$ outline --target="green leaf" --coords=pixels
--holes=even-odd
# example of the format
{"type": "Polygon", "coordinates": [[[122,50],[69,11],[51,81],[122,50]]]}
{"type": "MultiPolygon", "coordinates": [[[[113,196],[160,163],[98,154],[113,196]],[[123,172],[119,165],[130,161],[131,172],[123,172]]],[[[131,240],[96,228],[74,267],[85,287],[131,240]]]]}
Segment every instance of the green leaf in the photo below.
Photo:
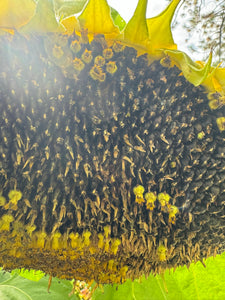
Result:
{"type": "Polygon", "coordinates": [[[20,276],[14,272],[14,275],[4,271],[0,271],[0,300],[38,300],[42,299],[47,300],[78,300],[76,295],[69,296],[72,290],[73,286],[71,281],[65,280],[60,280],[53,277],[49,292],[47,291],[48,285],[49,276],[45,276],[37,282],[32,281],[24,278],[20,276]]]}
{"type": "Polygon", "coordinates": [[[15,300],[13,299],[22,300],[32,300],[32,298],[27,294],[18,288],[6,285],[2,285],[1,287],[0,285],[0,299],[3,300],[15,300]]]}
{"type": "Polygon", "coordinates": [[[11,274],[13,274],[11,275],[17,274],[22,277],[25,278],[26,278],[33,281],[39,281],[42,277],[46,276],[44,275],[46,274],[41,271],[37,271],[32,269],[31,270],[27,270],[23,268],[24,269],[17,269],[13,270],[11,274]]]}
{"type": "Polygon", "coordinates": [[[111,16],[114,22],[114,24],[118,26],[120,30],[121,31],[122,31],[126,25],[126,23],[124,19],[122,18],[118,12],[118,11],[111,7],[111,16]]]}
{"type": "Polygon", "coordinates": [[[93,296],[93,300],[114,300],[118,299],[123,300],[172,300],[176,299],[189,300],[225,299],[225,287],[224,283],[225,273],[225,253],[214,258],[208,258],[205,262],[206,267],[205,268],[201,262],[194,264],[193,262],[188,270],[186,266],[177,268],[175,272],[167,270],[164,275],[155,275],[157,276],[150,275],[147,279],[143,278],[140,280],[136,280],[132,282],[129,280],[123,284],[117,287],[114,285],[105,285],[103,293],[100,288],[96,290],[93,296]]]}
{"type": "Polygon", "coordinates": [[[81,12],[87,2],[87,0],[79,0],[73,1],[75,0],[68,1],[60,0],[56,0],[54,1],[56,14],[58,15],[60,19],[68,17],[78,13],[81,12]]]}

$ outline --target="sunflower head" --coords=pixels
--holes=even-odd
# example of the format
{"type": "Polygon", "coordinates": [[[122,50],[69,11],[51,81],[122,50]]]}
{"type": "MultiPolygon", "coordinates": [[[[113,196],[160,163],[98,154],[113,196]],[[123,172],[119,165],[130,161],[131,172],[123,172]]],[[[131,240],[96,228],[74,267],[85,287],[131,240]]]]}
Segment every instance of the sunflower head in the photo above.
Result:
{"type": "Polygon", "coordinates": [[[149,19],[145,17],[147,1],[140,0],[132,18],[121,32],[111,16],[110,8],[105,0],[89,0],[78,17],[57,15],[52,1],[39,0],[36,5],[33,1],[23,0],[24,9],[22,14],[16,1],[11,1],[12,5],[3,4],[0,16],[1,29],[0,96],[0,231],[1,265],[10,270],[20,267],[39,269],[51,275],[69,279],[94,280],[99,283],[120,283],[129,278],[134,279],[150,272],[158,273],[165,269],[183,265],[220,253],[224,250],[224,203],[225,179],[224,141],[225,119],[224,102],[225,92],[225,69],[211,66],[212,53],[207,62],[193,62],[189,56],[177,49],[170,28],[171,21],[179,0],[173,0],[159,16],[149,19]]]}

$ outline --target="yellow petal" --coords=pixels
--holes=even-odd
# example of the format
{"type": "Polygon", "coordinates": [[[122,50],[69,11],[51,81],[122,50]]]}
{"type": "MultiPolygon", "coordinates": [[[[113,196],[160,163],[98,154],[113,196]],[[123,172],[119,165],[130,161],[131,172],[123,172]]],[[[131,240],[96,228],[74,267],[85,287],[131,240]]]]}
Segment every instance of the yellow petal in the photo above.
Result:
{"type": "Polygon", "coordinates": [[[36,6],[35,2],[32,0],[0,0],[0,27],[10,28],[14,28],[17,29],[28,22],[34,14],[36,6]]]}
{"type": "Polygon", "coordinates": [[[102,34],[104,34],[106,38],[113,38],[119,35],[119,31],[118,27],[114,25],[113,21],[110,14],[110,8],[106,0],[90,0],[81,14],[78,18],[80,25],[82,29],[88,29],[88,31],[89,35],[102,34]]]}
{"type": "Polygon", "coordinates": [[[39,0],[37,5],[35,14],[30,21],[24,26],[20,29],[20,32],[25,33],[38,33],[57,32],[62,32],[65,30],[62,25],[59,24],[56,19],[55,14],[53,2],[53,0],[39,0]]]}
{"type": "Polygon", "coordinates": [[[155,17],[148,19],[147,20],[147,24],[149,35],[151,41],[151,45],[153,49],[165,48],[170,49],[177,49],[177,45],[174,42],[171,30],[171,22],[175,11],[178,4],[179,4],[180,0],[173,0],[169,5],[162,13],[155,17]]]}
{"type": "Polygon", "coordinates": [[[207,62],[203,67],[198,63],[192,61],[190,57],[186,54],[178,50],[165,50],[164,53],[168,55],[171,59],[182,71],[185,78],[194,85],[197,86],[199,85],[205,80],[209,73],[211,66],[212,57],[212,53],[211,52],[207,62]]]}
{"type": "Polygon", "coordinates": [[[221,92],[221,91],[225,92],[225,68],[216,68],[216,69],[212,77],[213,84],[216,91],[221,92]]]}
{"type": "Polygon", "coordinates": [[[66,33],[69,33],[67,34],[72,35],[79,27],[78,21],[75,16],[71,16],[71,17],[66,18],[61,21],[61,24],[65,27],[66,33]]]}
{"type": "Polygon", "coordinates": [[[150,47],[150,43],[148,30],[146,20],[146,14],[147,0],[139,0],[138,4],[133,16],[126,26],[124,30],[124,39],[126,43],[139,46],[141,48],[146,49],[150,47]]]}

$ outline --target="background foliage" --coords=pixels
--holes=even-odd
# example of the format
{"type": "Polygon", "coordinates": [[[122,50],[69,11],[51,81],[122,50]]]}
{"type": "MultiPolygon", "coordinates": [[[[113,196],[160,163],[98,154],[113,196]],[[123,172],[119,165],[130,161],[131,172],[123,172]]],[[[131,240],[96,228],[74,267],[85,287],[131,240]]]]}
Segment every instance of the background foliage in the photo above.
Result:
{"type": "Polygon", "coordinates": [[[208,57],[209,52],[212,48],[213,52],[214,62],[216,64],[222,61],[225,62],[225,39],[224,35],[225,31],[225,0],[183,0],[182,5],[177,13],[177,17],[173,25],[174,28],[183,27],[187,34],[187,38],[184,42],[188,45],[189,50],[194,54],[199,57],[201,53],[204,58],[208,57]]]}

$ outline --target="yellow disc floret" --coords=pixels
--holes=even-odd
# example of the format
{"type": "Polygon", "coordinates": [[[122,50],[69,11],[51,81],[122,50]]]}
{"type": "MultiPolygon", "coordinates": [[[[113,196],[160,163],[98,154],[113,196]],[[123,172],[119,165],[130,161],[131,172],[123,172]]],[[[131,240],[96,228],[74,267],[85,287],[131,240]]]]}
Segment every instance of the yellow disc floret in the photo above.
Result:
{"type": "Polygon", "coordinates": [[[205,137],[205,135],[204,131],[202,131],[198,133],[197,137],[200,141],[201,140],[205,137]]]}
{"type": "Polygon", "coordinates": [[[102,70],[100,66],[96,65],[94,65],[90,71],[89,73],[91,77],[95,80],[97,80],[101,82],[104,82],[105,80],[106,75],[102,70]]]}
{"type": "Polygon", "coordinates": [[[211,110],[216,110],[219,106],[220,105],[218,100],[216,99],[211,100],[209,102],[209,106],[211,110]]]}
{"type": "Polygon", "coordinates": [[[12,190],[8,193],[9,201],[7,204],[5,204],[4,208],[7,209],[11,209],[16,210],[17,208],[17,204],[20,199],[21,201],[22,196],[22,192],[18,190],[12,190]]]}
{"type": "Polygon", "coordinates": [[[143,186],[141,185],[139,185],[135,187],[134,186],[133,191],[135,195],[135,203],[136,201],[139,205],[140,204],[142,203],[146,201],[144,199],[144,195],[143,195],[145,190],[143,186]]]}
{"type": "Polygon", "coordinates": [[[76,70],[78,71],[82,71],[84,69],[85,65],[82,61],[81,59],[77,58],[76,57],[73,61],[73,65],[76,70]]]}
{"type": "Polygon", "coordinates": [[[92,61],[93,57],[92,55],[92,51],[85,49],[85,51],[83,53],[81,57],[84,62],[88,64],[92,61]]]}
{"type": "Polygon", "coordinates": [[[52,249],[55,250],[59,249],[60,247],[59,240],[61,236],[61,233],[59,232],[55,232],[52,237],[52,249]]]}
{"type": "Polygon", "coordinates": [[[104,234],[106,238],[108,238],[111,230],[110,226],[106,226],[102,229],[104,229],[104,234]]]}
{"type": "Polygon", "coordinates": [[[58,59],[62,57],[64,53],[64,52],[61,47],[61,46],[54,45],[54,47],[52,51],[53,56],[58,59]]]}
{"type": "Polygon", "coordinates": [[[98,236],[98,247],[99,249],[103,249],[104,245],[104,238],[103,234],[99,233],[98,236]]]}
{"type": "Polygon", "coordinates": [[[158,249],[157,250],[157,254],[160,262],[161,261],[166,261],[166,257],[167,249],[164,245],[159,245],[158,249]]]}
{"type": "Polygon", "coordinates": [[[113,50],[111,48],[107,48],[103,50],[103,55],[106,60],[108,60],[112,58],[113,56],[113,50]]]}
{"type": "Polygon", "coordinates": [[[83,246],[87,246],[85,247],[89,246],[90,242],[90,240],[91,232],[89,231],[85,231],[83,234],[83,246]]]}
{"type": "Polygon", "coordinates": [[[114,74],[117,70],[117,66],[115,62],[111,61],[107,63],[106,67],[106,71],[111,74],[114,74]]]}
{"type": "Polygon", "coordinates": [[[111,247],[111,251],[115,256],[118,250],[118,248],[121,243],[122,242],[118,239],[115,239],[112,244],[111,247]]]}
{"type": "Polygon", "coordinates": [[[125,46],[119,42],[115,42],[113,45],[113,50],[116,52],[122,52],[124,50],[125,46]]]}
{"type": "Polygon", "coordinates": [[[157,198],[156,193],[152,192],[149,192],[145,194],[146,206],[146,208],[152,211],[155,207],[155,202],[157,198]]]}
{"type": "Polygon", "coordinates": [[[77,248],[79,247],[81,243],[81,239],[78,233],[75,234],[74,232],[71,232],[69,236],[69,237],[71,241],[71,247],[73,248],[77,248]]]}
{"type": "Polygon", "coordinates": [[[219,129],[221,132],[225,130],[225,117],[220,117],[216,119],[217,125],[219,129]]]}
{"type": "Polygon", "coordinates": [[[158,196],[158,200],[160,203],[163,209],[165,206],[168,206],[170,198],[170,195],[164,192],[163,193],[159,193],[158,196]]]}
{"type": "Polygon", "coordinates": [[[43,249],[45,245],[47,235],[46,232],[42,231],[38,232],[36,234],[37,239],[36,246],[38,248],[43,249]]]}
{"type": "Polygon", "coordinates": [[[4,196],[0,196],[0,206],[4,206],[6,202],[6,198],[4,196]]]}
{"type": "Polygon", "coordinates": [[[119,271],[122,278],[126,278],[126,274],[128,270],[128,266],[124,266],[119,270],[121,271],[119,271]]]}
{"type": "Polygon", "coordinates": [[[22,192],[18,190],[11,190],[8,195],[9,198],[12,203],[16,204],[22,197],[22,192]]]}
{"type": "Polygon", "coordinates": [[[94,61],[95,65],[99,65],[97,66],[101,67],[105,65],[105,58],[99,55],[100,56],[96,56],[94,61]]]}
{"type": "Polygon", "coordinates": [[[178,214],[179,210],[177,206],[171,205],[169,209],[169,223],[175,224],[176,220],[176,214],[178,214]]]}
{"type": "Polygon", "coordinates": [[[115,261],[112,259],[108,261],[108,263],[107,267],[109,271],[112,271],[113,270],[113,266],[115,261]]]}
{"type": "Polygon", "coordinates": [[[172,66],[171,59],[169,56],[170,55],[166,55],[165,57],[160,60],[160,64],[165,67],[170,68],[172,66]]]}
{"type": "Polygon", "coordinates": [[[14,217],[13,216],[9,214],[4,214],[6,215],[3,215],[0,221],[0,231],[9,231],[10,229],[10,224],[14,221],[14,217]]]}
{"type": "Polygon", "coordinates": [[[78,53],[81,49],[81,43],[80,45],[79,41],[75,40],[73,41],[72,41],[70,45],[70,49],[71,49],[73,53],[78,53]]]}
{"type": "Polygon", "coordinates": [[[36,225],[29,225],[29,224],[25,227],[27,232],[27,233],[29,236],[30,237],[31,237],[33,232],[36,228],[36,225]]]}

